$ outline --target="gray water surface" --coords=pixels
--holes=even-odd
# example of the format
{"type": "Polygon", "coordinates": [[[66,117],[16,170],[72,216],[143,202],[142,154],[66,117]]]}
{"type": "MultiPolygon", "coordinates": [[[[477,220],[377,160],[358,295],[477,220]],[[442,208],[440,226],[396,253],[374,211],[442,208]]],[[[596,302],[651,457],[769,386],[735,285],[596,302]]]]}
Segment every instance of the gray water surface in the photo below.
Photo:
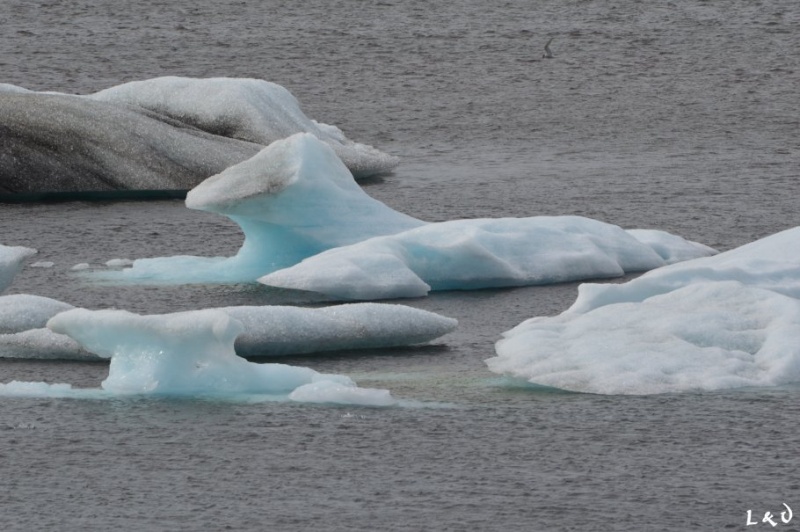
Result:
{"type": "MultiPolygon", "coordinates": [[[[37,90],[88,93],[127,81],[166,75],[256,77],[279,83],[296,95],[309,117],[341,127],[348,137],[403,157],[395,173],[365,184],[366,192],[401,211],[432,221],[458,218],[577,214],[624,226],[662,229],[726,250],[800,223],[797,195],[800,144],[797,88],[800,84],[800,11],[791,0],[765,2],[676,0],[668,3],[579,1],[437,2],[414,1],[195,2],[82,0],[59,2],[6,1],[0,9],[2,81],[37,90]],[[542,47],[552,36],[555,59],[541,60],[542,47]]],[[[460,319],[460,329],[426,347],[286,359],[290,363],[351,375],[363,386],[387,387],[398,397],[431,403],[427,408],[364,409],[270,403],[147,399],[106,401],[5,399],[0,410],[0,512],[3,530],[277,530],[588,530],[759,530],[772,526],[746,526],[747,511],[781,513],[786,502],[800,515],[798,388],[750,389],[717,393],[622,397],[561,393],[501,379],[484,366],[502,332],[533,316],[558,314],[570,305],[578,292],[576,285],[440,293],[405,303],[460,319]]],[[[68,271],[76,263],[179,254],[231,255],[243,239],[236,226],[221,217],[185,209],[180,201],[0,205],[0,242],[33,247],[53,268],[25,268],[7,293],[33,293],[92,308],[120,308],[148,314],[238,304],[320,304],[304,296],[254,286],[104,287],[85,285],[68,271]]],[[[0,381],[39,380],[97,387],[107,372],[106,364],[0,361],[0,381]]],[[[776,529],[798,529],[797,519],[776,529]]]]}

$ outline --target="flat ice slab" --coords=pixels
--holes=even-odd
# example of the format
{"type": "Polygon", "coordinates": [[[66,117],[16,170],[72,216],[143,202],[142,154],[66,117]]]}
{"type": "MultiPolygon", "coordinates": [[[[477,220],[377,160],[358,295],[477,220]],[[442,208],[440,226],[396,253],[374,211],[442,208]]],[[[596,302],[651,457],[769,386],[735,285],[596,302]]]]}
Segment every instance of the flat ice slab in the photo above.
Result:
{"type": "Polygon", "coordinates": [[[471,289],[546,284],[593,278],[617,277],[629,272],[644,271],[686,258],[706,256],[716,252],[710,248],[658,230],[627,232],[617,226],[582,217],[549,217],[461,220],[431,224],[392,235],[374,238],[313,256],[292,267],[277,271],[260,278],[259,282],[270,286],[317,292],[333,298],[361,300],[424,296],[431,290],[471,289]]]}
{"type": "MultiPolygon", "coordinates": [[[[245,357],[277,356],[343,350],[373,349],[423,344],[453,331],[457,326],[456,320],[423,310],[401,305],[361,303],[318,308],[307,308],[284,306],[244,306],[210,309],[226,313],[244,327],[235,342],[236,354],[245,357]]],[[[0,358],[67,359],[97,359],[98,355],[89,352],[71,338],[45,328],[49,319],[74,307],[66,303],[39,296],[21,294],[0,296],[0,358]]]]}
{"type": "Polygon", "coordinates": [[[486,361],[491,371],[522,378],[532,383],[580,392],[608,394],[642,394],[718,390],[738,387],[783,385],[800,381],[800,228],[794,228],[712,257],[698,259],[660,268],[620,285],[582,284],[575,304],[559,316],[533,318],[508,331],[496,346],[497,356],[486,361]]]}

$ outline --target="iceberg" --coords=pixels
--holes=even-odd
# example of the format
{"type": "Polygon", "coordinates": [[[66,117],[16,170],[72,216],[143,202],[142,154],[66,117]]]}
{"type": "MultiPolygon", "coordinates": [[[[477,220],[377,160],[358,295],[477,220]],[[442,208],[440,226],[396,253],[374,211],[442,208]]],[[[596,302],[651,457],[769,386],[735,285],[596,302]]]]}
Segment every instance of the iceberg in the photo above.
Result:
{"type": "Polygon", "coordinates": [[[236,78],[220,78],[198,79],[171,76],[127,83],[101,91],[89,96],[93,100],[137,106],[189,125],[218,136],[237,139],[265,146],[273,142],[301,132],[310,133],[330,146],[356,178],[365,177],[386,172],[397,165],[398,159],[369,146],[351,141],[335,126],[319,123],[307,117],[301,110],[298,101],[287,89],[277,84],[258,79],[236,78]]]}
{"type": "Polygon", "coordinates": [[[336,127],[315,122],[303,114],[295,98],[284,87],[261,80],[217,78],[201,79],[168,77],[129,83],[84,96],[32,91],[6,84],[0,85],[0,119],[7,131],[0,149],[0,196],[38,199],[43,194],[102,192],[125,190],[150,191],[186,191],[210,176],[250,158],[271,141],[299,132],[308,132],[318,136],[335,149],[358,179],[391,170],[399,160],[372,147],[351,141],[336,127]]]}
{"type": "Polygon", "coordinates": [[[125,283],[229,283],[258,281],[272,286],[313,291],[344,299],[367,299],[420,296],[432,289],[475,288],[525,285],[614,276],[654,268],[678,260],[712,254],[711,248],[659,231],[626,232],[617,226],[579,217],[540,217],[517,219],[460,220],[431,224],[403,214],[368,196],[354,180],[332,149],[311,134],[302,133],[274,142],[254,157],[204,181],[187,194],[186,207],[222,214],[237,223],[245,234],[245,242],[235,257],[165,257],[135,260],[130,268],[117,271],[94,271],[87,274],[94,281],[125,283]]]}
{"type": "Polygon", "coordinates": [[[270,286],[317,292],[333,298],[362,300],[425,296],[430,290],[472,289],[557,283],[590,278],[606,278],[656,268],[677,260],[714,254],[714,249],[659,231],[625,231],[617,226],[578,216],[460,220],[431,224],[389,236],[377,237],[348,246],[336,248],[309,258],[292,267],[280,270],[259,278],[259,282],[270,286]]]}
{"type": "Polygon", "coordinates": [[[701,258],[655,269],[627,283],[616,285],[581,284],[576,302],[559,316],[531,318],[509,331],[496,344],[497,356],[486,361],[490,371],[524,379],[532,383],[580,392],[606,394],[645,394],[705,391],[757,386],[775,386],[800,382],[800,253],[800,226],[711,257],[701,258]]]}
{"type": "Polygon", "coordinates": [[[38,252],[37,250],[30,248],[19,246],[7,246],[0,244],[0,293],[10,286],[14,278],[20,270],[24,261],[38,252]]]}
{"type": "Polygon", "coordinates": [[[12,198],[16,195],[35,198],[38,193],[104,192],[122,190],[187,190],[209,176],[250,157],[259,151],[261,145],[210,134],[148,111],[71,95],[28,92],[0,92],[0,120],[8,132],[0,149],[0,195],[12,198]]]}
{"type": "MultiPolygon", "coordinates": [[[[139,316],[126,311],[73,309],[56,315],[48,321],[48,327],[54,332],[70,336],[88,350],[110,360],[108,377],[101,383],[102,390],[111,395],[131,395],[233,397],[247,395],[281,396],[295,401],[380,406],[390,406],[397,403],[386,390],[361,389],[347,376],[323,374],[308,368],[278,364],[255,364],[237,356],[234,350],[234,340],[243,330],[242,324],[220,310],[204,310],[162,315],[139,316]]],[[[67,384],[49,385],[43,388],[41,383],[21,383],[15,382],[0,386],[0,394],[19,395],[26,387],[29,393],[47,394],[51,392],[63,395],[71,389],[67,384]]]]}
{"type": "Polygon", "coordinates": [[[333,247],[345,245],[378,235],[388,234],[423,225],[421,221],[396,211],[366,194],[331,148],[311,134],[300,133],[272,143],[252,158],[208,179],[190,191],[186,199],[187,207],[216,213],[229,217],[241,227],[245,236],[244,244],[235,257],[197,257],[185,256],[138,259],[128,268],[117,271],[96,271],[89,274],[91,279],[118,282],[186,283],[220,283],[253,282],[260,276],[280,268],[292,265],[307,257],[333,247]]]}
{"type": "MultiPolygon", "coordinates": [[[[235,340],[235,351],[240,357],[280,356],[342,350],[372,349],[414,345],[428,342],[455,330],[458,321],[428,311],[400,305],[363,303],[317,308],[306,308],[282,306],[238,306],[210,309],[224,313],[241,324],[242,330],[235,340]]],[[[73,309],[72,305],[40,296],[20,294],[0,297],[0,358],[68,359],[73,360],[97,359],[98,355],[89,352],[71,338],[46,328],[47,322],[54,316],[73,309]]]]}

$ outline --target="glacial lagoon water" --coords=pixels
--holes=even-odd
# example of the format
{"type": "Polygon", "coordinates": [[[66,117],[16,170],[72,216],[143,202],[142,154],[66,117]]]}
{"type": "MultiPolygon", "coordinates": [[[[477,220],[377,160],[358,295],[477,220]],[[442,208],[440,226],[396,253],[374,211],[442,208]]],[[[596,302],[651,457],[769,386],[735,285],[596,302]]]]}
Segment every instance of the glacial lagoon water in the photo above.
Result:
{"type": "MultiPolygon", "coordinates": [[[[217,2],[11,2],[0,9],[3,81],[32,89],[87,93],[128,81],[165,75],[258,77],[284,85],[299,99],[307,115],[403,159],[395,172],[364,184],[366,192],[402,212],[431,221],[459,218],[576,214],[623,226],[663,229],[723,250],[800,224],[796,197],[800,146],[797,89],[800,78],[798,11],[792,2],[551,2],[401,2],[313,1],[292,4],[217,2]],[[555,59],[541,59],[542,46],[552,36],[555,59]]],[[[439,293],[404,303],[460,319],[460,329],[426,347],[293,358],[288,362],[352,376],[360,385],[391,389],[393,396],[430,403],[430,407],[377,409],[215,401],[6,399],[0,409],[0,514],[3,530],[686,530],[761,529],[769,524],[747,527],[748,509],[755,520],[771,510],[782,530],[800,529],[800,483],[796,481],[800,387],[638,397],[580,395],[541,389],[495,377],[484,365],[501,333],[531,316],[557,314],[573,303],[577,283],[543,287],[439,293]],[[788,525],[779,521],[784,502],[799,514],[788,525]]],[[[2,243],[35,247],[52,268],[25,268],[7,293],[41,294],[79,306],[157,313],[227,305],[323,303],[314,297],[256,286],[120,287],[86,285],[69,273],[76,263],[179,254],[230,256],[242,242],[237,227],[218,215],[187,210],[180,201],[0,204],[2,243]]],[[[40,380],[96,387],[108,371],[104,363],[1,361],[0,380],[40,380]]]]}

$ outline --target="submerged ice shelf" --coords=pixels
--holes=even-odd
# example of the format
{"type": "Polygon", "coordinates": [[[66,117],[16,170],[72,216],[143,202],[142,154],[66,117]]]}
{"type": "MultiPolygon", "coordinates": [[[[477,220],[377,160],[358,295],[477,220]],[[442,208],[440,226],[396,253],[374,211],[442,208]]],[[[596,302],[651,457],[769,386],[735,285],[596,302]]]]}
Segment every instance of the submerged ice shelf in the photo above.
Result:
{"type": "Polygon", "coordinates": [[[0,196],[36,197],[43,193],[80,193],[125,190],[151,191],[188,190],[206,178],[251,157],[267,144],[298,132],[312,133],[333,148],[357,178],[385,172],[396,166],[398,159],[369,146],[351,141],[336,127],[315,122],[302,112],[296,99],[283,87],[263,80],[224,78],[202,79],[165,77],[119,85],[84,97],[51,92],[36,92],[0,83],[0,120],[9,131],[0,150],[0,196]]]}
{"type": "Polygon", "coordinates": [[[225,283],[258,281],[277,287],[316,291],[335,298],[366,299],[421,296],[433,289],[466,289],[552,283],[580,279],[618,276],[630,271],[643,271],[680,260],[713,254],[715,250],[661,231],[643,230],[627,232],[611,224],[574,216],[509,219],[461,220],[430,224],[398,212],[364,193],[330,147],[309,134],[298,134],[271,144],[256,156],[204,181],[187,195],[186,206],[225,215],[242,227],[246,241],[235,257],[167,257],[135,260],[129,269],[90,271],[87,278],[104,282],[139,283],[225,283]]]}
{"type": "Polygon", "coordinates": [[[308,368],[276,364],[255,364],[237,356],[234,350],[234,340],[243,330],[241,323],[219,310],[192,311],[167,315],[141,316],[124,311],[74,309],[58,314],[49,320],[48,327],[55,332],[71,337],[87,350],[110,360],[108,377],[101,384],[102,390],[73,390],[69,384],[23,383],[14,381],[0,386],[0,395],[69,396],[81,397],[107,395],[117,396],[132,395],[231,397],[262,395],[302,402],[379,406],[391,406],[397,403],[387,390],[358,388],[347,376],[322,374],[308,368]]]}
{"type": "Polygon", "coordinates": [[[697,259],[653,270],[627,283],[616,285],[583,284],[575,304],[559,316],[531,318],[506,333],[496,346],[497,356],[487,361],[490,371],[525,379],[532,383],[581,392],[608,394],[642,394],[716,390],[738,387],[779,385],[800,382],[800,254],[800,228],[794,228],[712,257],[697,259]]]}

